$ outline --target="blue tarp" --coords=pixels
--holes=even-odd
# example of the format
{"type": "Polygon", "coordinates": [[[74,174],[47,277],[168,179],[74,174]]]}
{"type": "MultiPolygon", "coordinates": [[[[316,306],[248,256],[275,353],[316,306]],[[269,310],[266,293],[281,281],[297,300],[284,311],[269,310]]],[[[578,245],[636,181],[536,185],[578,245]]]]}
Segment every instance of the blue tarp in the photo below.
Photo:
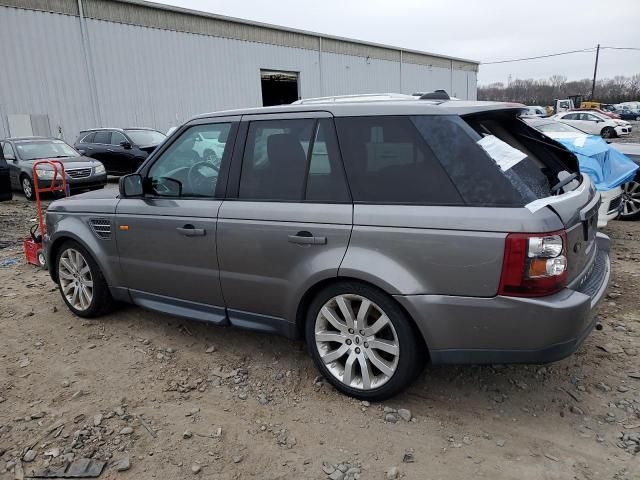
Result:
{"type": "Polygon", "coordinates": [[[598,191],[606,191],[617,187],[633,178],[639,167],[631,160],[623,154],[608,145],[601,137],[592,135],[583,137],[567,138],[556,138],[555,140],[564,145],[578,157],[580,171],[589,175],[598,191]]]}

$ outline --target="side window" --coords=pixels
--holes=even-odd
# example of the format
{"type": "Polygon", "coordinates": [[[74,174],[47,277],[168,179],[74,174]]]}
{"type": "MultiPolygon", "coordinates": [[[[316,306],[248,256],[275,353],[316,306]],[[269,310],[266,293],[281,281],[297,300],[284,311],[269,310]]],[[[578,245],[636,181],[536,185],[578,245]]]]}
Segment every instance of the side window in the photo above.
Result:
{"type": "Polygon", "coordinates": [[[3,145],[3,152],[5,159],[14,159],[15,157],[14,151],[11,145],[7,142],[6,141],[3,145]]]}
{"type": "Polygon", "coordinates": [[[375,117],[346,117],[336,119],[339,140],[349,183],[354,201],[359,202],[434,205],[464,204],[459,193],[433,153],[417,130],[409,117],[395,116],[379,116],[375,117]]]}
{"type": "Polygon", "coordinates": [[[110,144],[111,142],[111,132],[109,131],[100,131],[96,132],[92,143],[101,144],[110,144]]]}
{"type": "Polygon", "coordinates": [[[111,142],[110,140],[111,145],[115,145],[118,146],[123,142],[128,142],[128,141],[124,135],[119,132],[112,132],[111,135],[111,142]]]}
{"type": "Polygon", "coordinates": [[[81,134],[80,139],[78,142],[79,143],[93,143],[93,140],[95,136],[95,132],[92,132],[88,134],[81,134]]]}
{"type": "Polygon", "coordinates": [[[277,120],[255,121],[250,123],[243,159],[238,198],[252,200],[348,202],[349,196],[339,155],[335,134],[331,120],[299,119],[301,120],[277,120]]]}
{"type": "Polygon", "coordinates": [[[179,138],[154,162],[149,171],[147,179],[147,187],[152,194],[159,196],[214,198],[221,164],[224,157],[229,155],[233,142],[227,142],[231,129],[232,123],[216,123],[193,126],[181,134],[179,138]],[[215,138],[219,155],[203,155],[199,148],[203,138],[215,138]]]}

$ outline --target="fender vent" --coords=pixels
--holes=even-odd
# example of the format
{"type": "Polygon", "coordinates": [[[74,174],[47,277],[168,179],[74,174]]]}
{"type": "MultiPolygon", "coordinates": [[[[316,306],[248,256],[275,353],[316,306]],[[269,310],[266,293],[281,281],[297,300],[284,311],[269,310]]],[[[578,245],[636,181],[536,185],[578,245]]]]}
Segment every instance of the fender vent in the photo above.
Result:
{"type": "Polygon", "coordinates": [[[95,235],[99,238],[105,240],[109,240],[111,237],[111,223],[109,219],[103,218],[93,218],[88,221],[95,235]]]}

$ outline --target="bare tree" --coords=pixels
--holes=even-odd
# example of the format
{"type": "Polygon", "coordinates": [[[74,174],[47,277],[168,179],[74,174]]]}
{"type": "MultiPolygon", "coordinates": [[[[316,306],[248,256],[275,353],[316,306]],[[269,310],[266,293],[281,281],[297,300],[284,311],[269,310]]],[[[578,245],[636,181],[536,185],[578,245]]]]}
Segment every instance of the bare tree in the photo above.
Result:
{"type": "MultiPolygon", "coordinates": [[[[585,79],[574,81],[567,81],[567,77],[562,75],[553,75],[547,80],[517,79],[512,81],[506,87],[504,83],[498,82],[478,87],[478,100],[485,100],[506,101],[523,103],[531,105],[552,105],[555,99],[559,99],[574,95],[580,95],[587,100],[591,93],[591,79],[585,79]]],[[[636,100],[640,99],[640,72],[630,77],[618,76],[611,79],[603,79],[598,81],[596,87],[596,100],[605,103],[617,103],[636,100]]]]}

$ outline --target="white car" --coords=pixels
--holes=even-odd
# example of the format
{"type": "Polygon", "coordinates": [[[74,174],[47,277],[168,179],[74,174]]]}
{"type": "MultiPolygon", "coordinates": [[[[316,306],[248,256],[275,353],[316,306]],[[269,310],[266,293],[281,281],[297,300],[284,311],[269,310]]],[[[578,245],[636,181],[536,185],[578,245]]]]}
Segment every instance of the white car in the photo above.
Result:
{"type": "Polygon", "coordinates": [[[613,138],[630,134],[632,130],[631,124],[626,121],[613,119],[596,112],[576,111],[570,111],[557,114],[551,117],[556,120],[577,128],[582,131],[590,134],[599,135],[605,138],[613,138]]]}
{"type": "Polygon", "coordinates": [[[523,117],[534,117],[543,118],[548,117],[547,111],[544,107],[540,106],[527,106],[522,112],[520,116],[523,117]]]}
{"type": "MultiPolygon", "coordinates": [[[[573,139],[576,145],[584,144],[584,140],[588,135],[582,131],[560,122],[549,119],[533,119],[525,119],[526,123],[552,139],[573,139]]],[[[602,228],[606,226],[608,221],[616,219],[620,213],[621,205],[623,201],[623,189],[619,186],[606,191],[600,191],[601,197],[601,202],[598,214],[598,228],[602,228]]]]}

